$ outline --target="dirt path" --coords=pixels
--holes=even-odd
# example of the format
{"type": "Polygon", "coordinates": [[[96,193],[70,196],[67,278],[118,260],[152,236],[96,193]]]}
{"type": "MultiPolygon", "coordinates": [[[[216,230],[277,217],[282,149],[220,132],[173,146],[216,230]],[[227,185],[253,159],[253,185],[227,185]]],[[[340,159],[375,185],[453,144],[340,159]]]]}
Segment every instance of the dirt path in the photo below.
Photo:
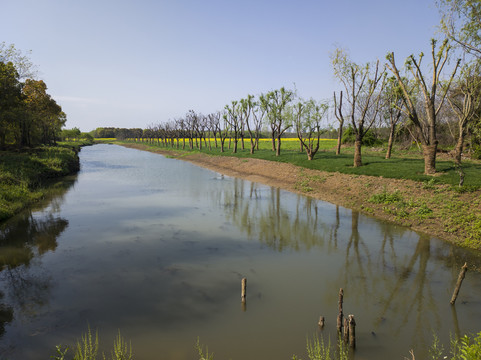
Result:
{"type": "Polygon", "coordinates": [[[160,153],[181,159],[226,175],[278,187],[355,210],[398,224],[409,227],[413,229],[450,242],[459,243],[463,241],[460,237],[463,229],[451,229],[447,231],[452,221],[445,218],[445,202],[442,197],[461,203],[471,203],[475,208],[475,213],[481,214],[481,206],[479,200],[480,192],[465,194],[458,194],[444,186],[437,186],[437,191],[442,190],[443,194],[435,195],[435,189],[427,188],[421,183],[410,180],[391,179],[379,177],[333,173],[307,169],[286,163],[275,162],[251,158],[240,158],[221,156],[209,156],[201,153],[189,154],[172,152],[146,146],[142,144],[132,144],[127,146],[160,153]],[[373,194],[396,193],[404,200],[401,204],[408,203],[412,204],[411,215],[407,210],[399,209],[399,204],[374,203],[370,200],[373,194]],[[428,216],[423,216],[420,210],[428,208],[428,216]],[[473,197],[479,199],[473,202],[473,197]]]}

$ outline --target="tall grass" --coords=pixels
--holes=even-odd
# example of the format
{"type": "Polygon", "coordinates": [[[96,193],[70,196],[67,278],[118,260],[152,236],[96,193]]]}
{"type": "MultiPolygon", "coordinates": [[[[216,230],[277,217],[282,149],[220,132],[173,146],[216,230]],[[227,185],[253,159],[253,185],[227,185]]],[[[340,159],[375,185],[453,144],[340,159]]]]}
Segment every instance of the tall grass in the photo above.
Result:
{"type": "MultiPolygon", "coordinates": [[[[98,332],[96,331],[94,336],[89,326],[87,333],[83,334],[80,340],[77,341],[74,354],[72,360],[98,360],[99,356],[99,341],[98,332]]],[[[114,342],[113,348],[110,354],[110,360],[134,360],[132,348],[130,342],[128,345],[119,332],[114,342]]],[[[56,360],[67,360],[69,359],[67,355],[69,348],[58,345],[56,348],[56,355],[50,357],[56,360]]],[[[102,359],[107,360],[106,354],[102,354],[102,359]]]]}

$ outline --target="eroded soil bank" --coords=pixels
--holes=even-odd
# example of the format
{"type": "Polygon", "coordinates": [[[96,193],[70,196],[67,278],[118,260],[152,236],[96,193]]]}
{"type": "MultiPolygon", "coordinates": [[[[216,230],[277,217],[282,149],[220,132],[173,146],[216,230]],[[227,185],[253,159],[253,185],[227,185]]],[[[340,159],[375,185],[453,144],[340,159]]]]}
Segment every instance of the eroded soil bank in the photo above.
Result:
{"type": "Polygon", "coordinates": [[[438,238],[481,251],[481,217],[480,190],[468,193],[459,193],[444,185],[429,186],[415,181],[368,176],[326,172],[307,169],[290,164],[250,158],[249,159],[223,156],[211,156],[200,153],[177,152],[150,147],[143,144],[121,144],[124,146],[161,153],[170,157],[181,159],[226,175],[274,186],[293,192],[300,193],[321,200],[336,204],[405,226],[438,238]]]}

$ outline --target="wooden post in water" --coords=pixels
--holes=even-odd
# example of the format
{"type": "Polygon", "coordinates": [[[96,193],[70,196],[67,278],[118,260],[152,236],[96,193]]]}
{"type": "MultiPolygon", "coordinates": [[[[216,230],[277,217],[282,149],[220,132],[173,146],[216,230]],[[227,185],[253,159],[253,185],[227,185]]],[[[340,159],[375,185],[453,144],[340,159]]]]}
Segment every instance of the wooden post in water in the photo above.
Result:
{"type": "Polygon", "coordinates": [[[450,303],[452,305],[454,305],[458,295],[460,288],[465,276],[468,267],[466,262],[461,269],[460,273],[459,274],[455,289],[454,290],[450,303]]]}
{"type": "Polygon", "coordinates": [[[318,325],[322,328],[323,328],[325,324],[325,320],[324,316],[320,316],[318,323],[318,325]]]}
{"type": "Polygon", "coordinates": [[[356,343],[355,330],[356,323],[354,319],[354,315],[349,315],[349,346],[354,349],[356,347],[356,343]]]}
{"type": "Polygon", "coordinates": [[[243,278],[241,282],[241,299],[242,303],[246,303],[246,287],[247,279],[245,278],[243,278]]]}
{"type": "Polygon", "coordinates": [[[344,331],[343,338],[343,339],[346,344],[349,340],[349,322],[348,318],[344,318],[344,328],[343,333],[344,331]]]}
{"type": "Polygon", "coordinates": [[[337,319],[337,331],[340,332],[342,331],[343,321],[343,290],[344,289],[340,288],[339,295],[339,303],[338,301],[339,313],[337,319]]]}

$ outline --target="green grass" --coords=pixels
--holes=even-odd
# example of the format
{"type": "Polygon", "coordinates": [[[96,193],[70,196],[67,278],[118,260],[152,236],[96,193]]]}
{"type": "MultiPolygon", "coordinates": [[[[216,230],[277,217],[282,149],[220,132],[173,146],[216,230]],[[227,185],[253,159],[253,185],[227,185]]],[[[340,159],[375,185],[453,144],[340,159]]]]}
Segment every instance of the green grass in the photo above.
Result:
{"type": "Polygon", "coordinates": [[[63,176],[76,172],[79,167],[79,163],[77,153],[79,149],[69,146],[59,146],[55,147],[41,147],[20,152],[0,152],[0,221],[9,218],[27,206],[36,202],[44,196],[44,191],[43,187],[49,179],[57,178],[63,176]]]}

